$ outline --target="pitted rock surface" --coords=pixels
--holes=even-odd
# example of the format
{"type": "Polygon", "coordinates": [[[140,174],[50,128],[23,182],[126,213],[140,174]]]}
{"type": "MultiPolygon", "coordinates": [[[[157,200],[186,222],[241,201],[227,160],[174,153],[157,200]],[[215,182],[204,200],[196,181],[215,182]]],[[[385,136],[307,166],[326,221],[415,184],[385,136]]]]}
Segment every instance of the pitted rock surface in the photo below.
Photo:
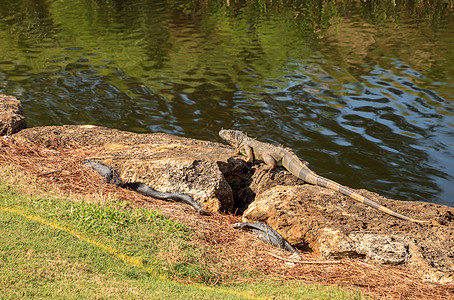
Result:
{"type": "Polygon", "coordinates": [[[0,94],[0,136],[7,135],[11,135],[25,128],[26,126],[25,120],[23,116],[23,111],[21,101],[14,97],[0,94]]]}
{"type": "Polygon", "coordinates": [[[203,210],[213,212],[230,212],[233,207],[232,189],[224,177],[217,162],[222,160],[227,161],[231,153],[231,149],[215,143],[184,138],[162,133],[142,134],[131,133],[97,126],[76,126],[68,125],[30,128],[17,133],[14,138],[20,141],[26,141],[44,145],[52,148],[78,146],[99,147],[98,156],[85,159],[95,159],[114,168],[119,172],[121,180],[126,183],[133,182],[142,182],[160,191],[167,192],[178,192],[187,193],[202,206],[203,210]]]}
{"type": "Polygon", "coordinates": [[[99,155],[83,159],[96,159],[117,169],[124,182],[143,182],[158,190],[186,192],[202,205],[203,209],[213,212],[223,211],[243,213],[244,222],[265,222],[301,251],[312,251],[328,259],[347,257],[371,262],[407,266],[422,278],[437,282],[454,282],[454,209],[446,206],[428,203],[391,200],[365,190],[357,190],[360,194],[395,211],[414,218],[433,221],[425,226],[395,218],[326,188],[306,184],[280,167],[258,179],[256,174],[260,164],[251,164],[232,157],[234,149],[229,146],[211,142],[195,140],[161,133],[149,134],[137,134],[96,126],[71,126],[67,125],[25,129],[13,135],[14,139],[43,145],[50,148],[70,147],[88,147],[98,150],[99,155]]]}
{"type": "Polygon", "coordinates": [[[405,264],[412,268],[423,278],[438,282],[452,282],[454,271],[454,209],[446,206],[426,203],[391,200],[365,190],[357,190],[363,195],[392,209],[423,220],[433,220],[440,224],[422,225],[398,219],[355,201],[336,192],[312,185],[305,184],[292,186],[275,186],[259,194],[244,213],[243,222],[265,222],[291,243],[302,249],[315,251],[325,258],[329,259],[346,257],[361,258],[374,263],[395,264],[405,264]]]}

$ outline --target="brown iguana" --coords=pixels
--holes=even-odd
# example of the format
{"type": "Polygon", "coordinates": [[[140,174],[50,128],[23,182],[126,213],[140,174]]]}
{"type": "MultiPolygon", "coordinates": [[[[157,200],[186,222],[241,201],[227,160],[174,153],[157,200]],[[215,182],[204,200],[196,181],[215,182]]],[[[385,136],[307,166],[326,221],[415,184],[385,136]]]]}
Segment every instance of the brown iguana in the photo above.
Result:
{"type": "Polygon", "coordinates": [[[282,166],[295,176],[309,183],[337,191],[358,201],[390,215],[401,219],[419,223],[425,223],[429,221],[422,221],[411,218],[393,211],[364,197],[348,188],[328,179],[318,175],[309,169],[307,162],[301,160],[289,149],[258,141],[249,137],[241,131],[233,130],[220,130],[219,135],[237,149],[236,155],[242,154],[246,156],[246,161],[251,163],[255,159],[267,163],[260,172],[270,171],[277,166],[282,166]]]}

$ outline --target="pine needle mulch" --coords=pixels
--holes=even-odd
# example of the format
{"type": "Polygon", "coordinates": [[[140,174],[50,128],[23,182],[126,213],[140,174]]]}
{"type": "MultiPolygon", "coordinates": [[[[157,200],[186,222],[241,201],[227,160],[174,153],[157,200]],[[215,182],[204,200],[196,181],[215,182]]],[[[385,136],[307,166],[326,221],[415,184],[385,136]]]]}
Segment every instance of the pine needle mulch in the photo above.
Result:
{"type": "MultiPolygon", "coordinates": [[[[161,211],[163,215],[196,229],[192,242],[203,249],[204,255],[203,259],[207,268],[215,276],[206,283],[214,285],[220,282],[224,284],[235,283],[245,283],[260,279],[272,278],[282,280],[297,280],[302,282],[334,285],[346,290],[359,291],[374,298],[401,299],[454,299],[454,284],[438,284],[425,281],[412,274],[409,270],[402,266],[379,265],[366,263],[359,260],[344,259],[339,261],[325,261],[313,253],[302,253],[302,261],[296,262],[284,251],[263,243],[251,233],[234,229],[231,224],[242,221],[239,216],[220,214],[208,216],[200,216],[190,207],[183,204],[163,201],[143,196],[135,192],[108,184],[95,172],[83,166],[81,162],[89,157],[95,156],[103,149],[94,147],[83,147],[79,146],[46,148],[32,144],[22,143],[0,137],[0,164],[16,168],[28,178],[34,178],[37,184],[45,189],[72,196],[89,201],[103,201],[109,198],[127,201],[136,207],[144,207],[161,211]]],[[[175,275],[175,279],[185,282],[190,281],[175,275]]]]}

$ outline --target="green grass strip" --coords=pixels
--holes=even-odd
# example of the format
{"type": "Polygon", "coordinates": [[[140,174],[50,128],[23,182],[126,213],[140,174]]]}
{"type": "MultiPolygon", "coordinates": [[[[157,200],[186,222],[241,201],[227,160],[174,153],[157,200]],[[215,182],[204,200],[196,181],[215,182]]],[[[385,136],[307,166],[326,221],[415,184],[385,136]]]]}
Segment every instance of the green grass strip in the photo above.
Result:
{"type": "MultiPolygon", "coordinates": [[[[347,293],[334,287],[296,282],[285,282],[274,279],[255,281],[251,283],[223,286],[222,280],[215,287],[204,284],[183,284],[171,278],[180,278],[185,281],[191,280],[209,284],[217,282],[218,278],[211,270],[223,267],[212,260],[205,259],[203,250],[191,242],[193,231],[183,224],[172,221],[158,212],[141,208],[131,208],[129,204],[112,199],[101,203],[88,203],[62,197],[27,196],[0,177],[0,299],[22,298],[137,299],[259,299],[342,299],[363,298],[359,293],[347,293]]],[[[241,274],[254,279],[254,273],[241,274]]],[[[35,194],[46,195],[36,190],[35,194]]]]}
{"type": "MultiPolygon", "coordinates": [[[[133,266],[137,267],[161,280],[170,281],[169,278],[161,274],[156,273],[154,269],[143,264],[141,260],[127,255],[109,246],[96,241],[73,230],[35,215],[31,215],[17,209],[0,206],[0,210],[19,215],[23,217],[46,225],[56,229],[64,231],[78,238],[83,241],[103,250],[117,258],[133,266]]],[[[229,290],[224,288],[216,288],[198,284],[191,284],[201,290],[207,290],[239,296],[246,299],[266,299],[254,296],[246,292],[229,290]]]]}

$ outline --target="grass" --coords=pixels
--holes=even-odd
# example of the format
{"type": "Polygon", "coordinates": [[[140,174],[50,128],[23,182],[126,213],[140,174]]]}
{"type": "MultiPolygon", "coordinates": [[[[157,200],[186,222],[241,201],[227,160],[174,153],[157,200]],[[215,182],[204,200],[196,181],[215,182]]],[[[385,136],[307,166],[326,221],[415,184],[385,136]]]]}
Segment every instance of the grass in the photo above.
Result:
{"type": "Polygon", "coordinates": [[[217,280],[215,275],[207,265],[210,261],[206,259],[202,248],[191,243],[192,230],[183,224],[172,221],[155,211],[138,208],[131,209],[127,203],[108,202],[104,203],[91,203],[50,195],[42,190],[29,195],[17,186],[17,182],[8,181],[8,172],[2,174],[0,182],[0,293],[0,299],[23,298],[108,298],[183,299],[187,298],[208,299],[259,299],[264,298],[287,299],[343,299],[362,298],[359,294],[345,292],[334,287],[273,280],[260,281],[252,284],[223,286],[222,282],[215,287],[208,286],[217,280]]]}

